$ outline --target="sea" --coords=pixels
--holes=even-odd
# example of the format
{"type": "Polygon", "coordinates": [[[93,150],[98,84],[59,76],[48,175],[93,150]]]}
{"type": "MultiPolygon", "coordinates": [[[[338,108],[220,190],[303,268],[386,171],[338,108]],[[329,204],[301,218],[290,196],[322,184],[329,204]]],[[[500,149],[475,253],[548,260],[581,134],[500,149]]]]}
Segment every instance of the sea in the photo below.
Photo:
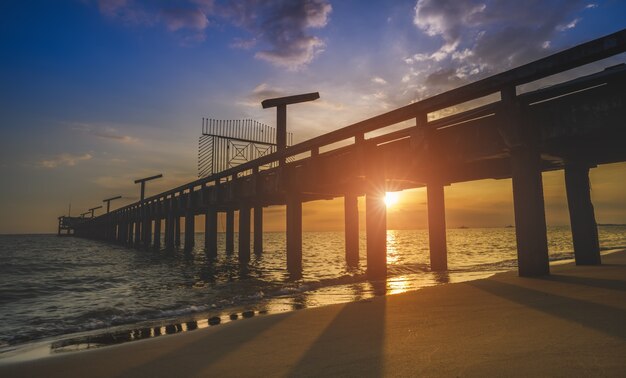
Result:
{"type": "MultiPolygon", "coordinates": [[[[430,286],[478,279],[516,268],[515,229],[510,228],[470,228],[448,229],[447,236],[449,270],[444,273],[430,272],[429,267],[428,232],[424,230],[389,230],[387,234],[388,278],[381,281],[369,281],[366,276],[365,237],[360,240],[360,262],[358,267],[347,266],[344,255],[344,236],[342,232],[303,232],[303,276],[295,279],[286,271],[285,233],[264,233],[264,252],[258,255],[252,254],[249,264],[239,265],[236,249],[231,255],[221,252],[212,260],[203,252],[203,234],[196,234],[194,251],[140,250],[93,240],[52,235],[0,235],[0,362],[19,356],[38,356],[100,347],[173,333],[186,332],[252,317],[337,303],[366,300],[375,296],[391,295],[430,286]]],[[[573,259],[570,227],[549,227],[548,234],[550,260],[573,259]]],[[[626,226],[622,225],[599,226],[600,245],[603,251],[626,248],[626,226]]],[[[224,251],[225,234],[219,234],[218,247],[224,251]]]]}

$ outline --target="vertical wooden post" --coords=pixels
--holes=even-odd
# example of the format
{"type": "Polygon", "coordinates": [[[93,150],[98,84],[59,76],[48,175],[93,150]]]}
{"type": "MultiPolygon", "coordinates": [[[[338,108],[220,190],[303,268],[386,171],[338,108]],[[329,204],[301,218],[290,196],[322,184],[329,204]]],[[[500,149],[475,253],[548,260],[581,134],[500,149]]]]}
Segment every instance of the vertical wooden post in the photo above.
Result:
{"type": "Polygon", "coordinates": [[[443,271],[447,270],[447,256],[446,233],[444,193],[444,187],[441,183],[432,182],[427,184],[428,220],[430,259],[431,271],[443,271]]]}
{"type": "Polygon", "coordinates": [[[298,195],[294,194],[288,194],[286,204],[286,235],[287,263],[288,272],[295,278],[301,276],[302,270],[302,202],[298,195]]]}
{"type": "Polygon", "coordinates": [[[229,208],[226,212],[226,253],[234,253],[234,210],[229,208]]]}
{"type": "Polygon", "coordinates": [[[521,110],[516,98],[516,87],[507,88],[501,92],[503,108],[505,117],[502,121],[510,124],[512,145],[510,146],[513,194],[518,258],[518,271],[520,276],[539,276],[549,274],[549,263],[547,241],[547,230],[545,216],[542,179],[541,158],[538,146],[538,132],[534,125],[524,124],[521,110]]]}
{"type": "Polygon", "coordinates": [[[217,257],[217,211],[215,207],[211,207],[209,206],[206,211],[205,216],[205,251],[209,256],[213,257],[217,257]]]}
{"type": "Polygon", "coordinates": [[[250,214],[251,210],[250,206],[244,204],[240,207],[239,214],[239,232],[238,255],[240,264],[247,264],[250,260],[250,214]]]}
{"type": "Polygon", "coordinates": [[[344,197],[344,214],[345,231],[344,229],[345,237],[345,256],[347,265],[352,266],[357,266],[359,261],[359,224],[358,201],[358,197],[353,194],[346,194],[344,197]]]}
{"type": "Polygon", "coordinates": [[[566,165],[565,170],[565,180],[572,235],[574,248],[575,259],[576,265],[597,265],[601,264],[601,259],[597,226],[590,192],[589,167],[582,164],[571,163],[566,165]]]}
{"type": "Polygon", "coordinates": [[[254,253],[258,255],[263,253],[263,207],[260,205],[254,207],[254,240],[253,244],[254,246],[254,253]]]}

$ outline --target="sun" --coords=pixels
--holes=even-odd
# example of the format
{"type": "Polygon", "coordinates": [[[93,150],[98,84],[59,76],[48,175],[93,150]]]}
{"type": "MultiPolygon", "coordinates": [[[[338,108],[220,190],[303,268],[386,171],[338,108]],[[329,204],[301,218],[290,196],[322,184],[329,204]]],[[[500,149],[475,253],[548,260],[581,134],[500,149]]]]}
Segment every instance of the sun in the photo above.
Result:
{"type": "Polygon", "coordinates": [[[390,207],[394,205],[398,202],[400,195],[398,192],[386,192],[384,199],[384,202],[387,207],[390,207]]]}

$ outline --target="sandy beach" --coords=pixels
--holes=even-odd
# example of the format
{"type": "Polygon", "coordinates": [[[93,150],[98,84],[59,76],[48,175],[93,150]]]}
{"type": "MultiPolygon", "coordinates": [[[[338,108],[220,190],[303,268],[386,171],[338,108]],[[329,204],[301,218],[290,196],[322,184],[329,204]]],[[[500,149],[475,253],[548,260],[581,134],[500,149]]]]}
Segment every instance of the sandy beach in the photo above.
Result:
{"type": "Polygon", "coordinates": [[[156,338],[88,351],[62,354],[30,361],[0,365],[0,376],[6,377],[217,376],[439,376],[621,376],[626,367],[626,250],[603,256],[603,266],[552,265],[552,276],[541,278],[519,278],[515,272],[507,272],[483,280],[443,285],[375,299],[252,318],[192,332],[156,338]]]}

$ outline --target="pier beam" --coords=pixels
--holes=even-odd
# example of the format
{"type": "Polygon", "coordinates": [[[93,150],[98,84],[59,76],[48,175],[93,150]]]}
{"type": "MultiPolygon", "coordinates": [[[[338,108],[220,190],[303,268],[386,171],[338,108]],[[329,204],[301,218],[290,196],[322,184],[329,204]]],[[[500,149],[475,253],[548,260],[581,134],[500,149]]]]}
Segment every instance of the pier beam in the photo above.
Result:
{"type": "Polygon", "coordinates": [[[217,210],[213,207],[208,207],[205,214],[205,251],[209,256],[213,257],[217,257],[217,227],[218,223],[217,218],[217,210]]]}
{"type": "Polygon", "coordinates": [[[225,248],[227,253],[234,253],[234,210],[228,209],[226,212],[226,244],[225,248]]]}
{"type": "Polygon", "coordinates": [[[195,217],[193,212],[191,209],[187,209],[185,216],[185,238],[184,251],[188,252],[192,251],[195,244],[195,217]]]}
{"type": "Polygon", "coordinates": [[[254,236],[253,245],[254,253],[258,255],[263,253],[263,207],[259,205],[254,207],[254,236]]]}
{"type": "Polygon", "coordinates": [[[446,232],[445,214],[444,191],[444,185],[437,183],[427,183],[428,220],[430,261],[431,271],[443,271],[447,270],[447,255],[446,232]]]}
{"type": "Polygon", "coordinates": [[[567,164],[565,168],[565,180],[572,235],[574,248],[575,259],[576,265],[597,265],[601,264],[601,258],[599,244],[598,231],[590,192],[589,167],[581,164],[567,164]]]}
{"type": "Polygon", "coordinates": [[[154,221],[154,227],[153,242],[153,246],[155,250],[159,250],[161,245],[161,220],[160,216],[157,215],[157,216],[154,221]]]}
{"type": "Polygon", "coordinates": [[[547,231],[544,205],[540,153],[534,148],[521,147],[511,150],[513,196],[515,217],[518,263],[519,276],[539,276],[549,274],[549,263],[547,241],[547,231]]]}
{"type": "Polygon", "coordinates": [[[344,195],[344,214],[345,231],[345,258],[348,266],[357,266],[359,261],[359,224],[358,201],[358,196],[351,194],[344,195]]]}
{"type": "Polygon", "coordinates": [[[295,278],[301,276],[302,270],[302,202],[298,195],[288,195],[286,203],[286,236],[287,264],[288,272],[295,278]]]}
{"type": "Polygon", "coordinates": [[[239,264],[247,264],[250,260],[250,217],[251,210],[250,206],[242,205],[239,211],[239,229],[238,238],[239,236],[238,250],[239,264]]]}

